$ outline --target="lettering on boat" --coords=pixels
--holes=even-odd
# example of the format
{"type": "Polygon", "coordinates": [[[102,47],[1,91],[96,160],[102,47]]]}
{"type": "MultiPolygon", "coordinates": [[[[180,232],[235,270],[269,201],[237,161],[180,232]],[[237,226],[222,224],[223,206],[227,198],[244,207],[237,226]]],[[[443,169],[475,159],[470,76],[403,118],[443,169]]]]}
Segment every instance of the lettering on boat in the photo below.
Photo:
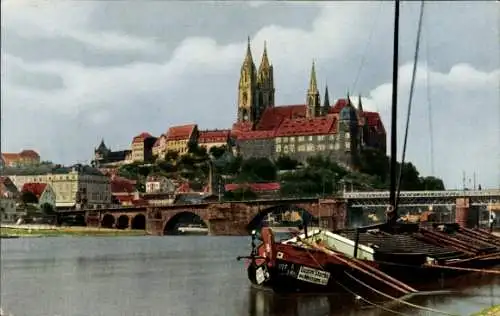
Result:
{"type": "Polygon", "coordinates": [[[256,281],[258,285],[262,284],[265,280],[265,273],[262,267],[259,267],[256,271],[256,281]]]}
{"type": "Polygon", "coordinates": [[[323,271],[316,269],[310,268],[305,266],[301,266],[299,272],[297,276],[297,279],[303,281],[316,284],[323,285],[327,285],[329,280],[330,274],[329,272],[323,271]]]}

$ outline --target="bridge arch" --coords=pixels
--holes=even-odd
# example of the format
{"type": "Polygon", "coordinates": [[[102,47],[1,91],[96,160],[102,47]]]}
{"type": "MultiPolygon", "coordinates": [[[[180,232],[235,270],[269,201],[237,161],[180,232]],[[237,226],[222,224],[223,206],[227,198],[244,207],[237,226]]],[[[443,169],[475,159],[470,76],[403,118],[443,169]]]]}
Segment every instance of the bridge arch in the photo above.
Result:
{"type": "Polygon", "coordinates": [[[180,234],[179,229],[180,226],[195,225],[202,228],[208,228],[208,226],[201,216],[193,212],[189,211],[181,211],[168,219],[164,226],[163,233],[165,235],[175,235],[180,234]]]}
{"type": "Polygon", "coordinates": [[[109,214],[105,214],[102,219],[101,222],[101,227],[108,228],[113,228],[113,227],[115,224],[115,218],[113,215],[109,214]]]}
{"type": "Polygon", "coordinates": [[[143,214],[136,214],[138,215],[134,216],[131,222],[131,229],[138,230],[145,230],[146,228],[146,216],[143,214]]]}
{"type": "Polygon", "coordinates": [[[307,209],[291,204],[283,204],[274,206],[260,210],[258,214],[248,223],[247,228],[249,232],[255,229],[259,229],[264,226],[285,226],[290,227],[294,226],[296,227],[301,224],[306,223],[310,225],[318,226],[318,219],[311,214],[307,209]]]}
{"type": "Polygon", "coordinates": [[[125,215],[120,215],[117,220],[116,224],[116,228],[119,229],[125,229],[129,227],[129,223],[130,219],[129,216],[125,215]]]}

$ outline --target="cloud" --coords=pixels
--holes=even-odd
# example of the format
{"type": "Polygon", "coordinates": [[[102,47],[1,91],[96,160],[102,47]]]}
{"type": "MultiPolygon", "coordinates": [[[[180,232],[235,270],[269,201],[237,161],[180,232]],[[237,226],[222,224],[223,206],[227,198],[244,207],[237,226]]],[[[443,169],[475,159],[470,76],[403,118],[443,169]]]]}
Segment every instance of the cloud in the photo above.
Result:
{"type": "Polygon", "coordinates": [[[139,38],[116,32],[105,31],[97,32],[91,30],[89,24],[89,18],[93,11],[99,9],[98,4],[89,1],[73,2],[65,2],[61,1],[53,2],[7,0],[2,2],[2,9],[9,13],[2,15],[2,28],[7,29],[15,29],[18,35],[27,38],[68,38],[88,45],[96,49],[114,51],[143,51],[145,52],[158,49],[154,39],[139,38]]]}
{"type": "MultiPolygon", "coordinates": [[[[255,16],[246,14],[249,6],[232,7],[233,18],[240,22],[229,28],[216,17],[202,22],[203,10],[197,12],[195,3],[185,14],[183,20],[209,23],[212,35],[203,37],[203,29],[183,37],[180,32],[170,35],[171,26],[163,23],[168,20],[169,4],[142,4],[133,11],[139,17],[143,7],[151,11],[165,10],[167,16],[159,16],[157,20],[128,20],[104,19],[112,26],[102,27],[103,21],[96,21],[95,12],[102,12],[104,5],[98,2],[44,2],[2,1],[3,16],[2,25],[11,44],[2,46],[2,96],[3,114],[4,150],[12,151],[32,147],[39,150],[44,158],[67,163],[91,158],[93,147],[103,138],[115,148],[129,147],[132,136],[143,131],[159,134],[166,131],[170,125],[197,122],[201,128],[229,127],[235,118],[239,69],[244,55],[249,25],[255,21],[255,16]],[[52,38],[66,38],[72,41],[58,42],[58,51],[74,49],[75,43],[106,54],[106,58],[96,55],[82,54],[81,59],[47,56],[40,60],[24,57],[22,51],[36,50],[40,38],[47,40],[48,45],[55,45],[52,38]],[[137,50],[141,56],[124,63],[109,63],[109,51],[118,56],[137,50]],[[174,35],[182,39],[174,45],[167,40],[174,35]],[[132,33],[140,25],[147,36],[132,33]],[[167,57],[159,58],[167,45],[171,50],[167,57]],[[228,41],[226,37],[234,37],[234,33],[240,34],[237,41],[228,41]],[[48,81],[52,84],[34,86],[37,81],[48,81]],[[127,31],[117,25],[129,25],[127,31]],[[16,51],[11,48],[17,42],[16,51]]],[[[433,112],[436,174],[445,178],[448,185],[456,186],[460,183],[461,171],[475,159],[488,185],[499,185],[500,176],[487,171],[500,169],[494,165],[498,152],[498,109],[498,56],[491,47],[496,35],[485,21],[496,22],[488,4],[470,5],[466,10],[471,17],[481,16],[483,22],[468,26],[465,31],[457,17],[463,18],[463,11],[459,5],[429,3],[428,30],[439,24],[439,33],[447,34],[446,39],[432,37],[437,31],[427,33],[422,47],[429,47],[430,58],[421,54],[422,63],[419,67],[408,157],[425,174],[430,174],[430,160],[428,156],[428,126],[426,76],[429,63],[431,100],[433,112]],[[460,143],[470,147],[461,153],[460,143]]],[[[311,17],[300,3],[273,5],[254,8],[267,17],[251,35],[254,61],[259,64],[265,39],[268,46],[268,53],[275,68],[276,102],[280,104],[295,104],[304,102],[312,59],[317,61],[318,80],[322,89],[328,80],[331,100],[344,96],[350,88],[352,97],[362,94],[365,108],[381,111],[388,132],[390,131],[388,111],[391,93],[392,5],[388,3],[339,3],[313,3],[319,10],[316,17],[311,17]],[[284,8],[311,23],[306,26],[293,26],[279,21],[279,14],[284,8]],[[353,84],[362,59],[365,63],[355,88],[353,84]]],[[[399,122],[403,125],[411,68],[418,4],[407,3],[402,8],[399,122]]],[[[120,8],[119,4],[106,3],[105,9],[120,8]]]]}

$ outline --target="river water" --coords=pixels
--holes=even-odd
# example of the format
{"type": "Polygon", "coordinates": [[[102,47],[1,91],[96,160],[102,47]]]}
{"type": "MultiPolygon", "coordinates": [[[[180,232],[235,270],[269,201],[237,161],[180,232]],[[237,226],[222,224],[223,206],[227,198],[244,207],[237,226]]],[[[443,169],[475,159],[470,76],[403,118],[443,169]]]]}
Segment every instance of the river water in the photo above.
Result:
{"type": "MultiPolygon", "coordinates": [[[[351,297],[331,296],[280,296],[250,288],[243,262],[236,262],[235,256],[249,254],[249,237],[215,237],[169,236],[165,237],[69,237],[2,239],[1,244],[1,306],[7,315],[22,316],[96,316],[153,315],[254,316],[281,315],[285,316],[304,315],[310,316],[323,315],[380,315],[388,313],[368,308],[360,303],[353,303],[351,297]]],[[[500,278],[477,276],[477,285],[466,290],[467,296],[442,296],[430,298],[418,303],[426,306],[460,315],[467,315],[489,306],[500,303],[500,278]]],[[[399,311],[408,315],[435,315],[431,312],[406,309],[399,311]]]]}

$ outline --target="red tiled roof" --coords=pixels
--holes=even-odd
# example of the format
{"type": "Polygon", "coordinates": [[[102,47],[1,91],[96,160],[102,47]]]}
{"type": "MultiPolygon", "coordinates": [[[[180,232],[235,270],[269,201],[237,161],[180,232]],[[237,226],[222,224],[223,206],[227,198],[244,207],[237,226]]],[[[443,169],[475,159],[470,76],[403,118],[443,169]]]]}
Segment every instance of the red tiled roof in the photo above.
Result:
{"type": "Polygon", "coordinates": [[[132,143],[140,142],[144,142],[144,140],[148,138],[153,137],[152,135],[146,132],[144,132],[134,137],[132,143]]]}
{"type": "Polygon", "coordinates": [[[204,131],[200,131],[200,134],[198,140],[199,143],[215,143],[226,142],[228,139],[230,135],[231,131],[229,130],[206,130],[204,131]]]}
{"type": "Polygon", "coordinates": [[[240,134],[245,133],[252,130],[252,123],[248,122],[237,122],[233,124],[231,131],[231,136],[232,136],[237,138],[240,134]]]}
{"type": "Polygon", "coordinates": [[[278,128],[282,121],[286,119],[302,118],[306,116],[306,105],[300,104],[302,105],[294,105],[280,106],[268,108],[265,109],[259,122],[256,129],[259,130],[269,130],[278,128]]]}
{"type": "Polygon", "coordinates": [[[336,133],[336,117],[327,116],[325,117],[321,117],[310,119],[305,118],[299,119],[288,119],[283,122],[279,127],[276,132],[276,137],[291,136],[323,135],[327,134],[336,133]]]}
{"type": "Polygon", "coordinates": [[[196,124],[191,124],[187,125],[177,126],[170,127],[168,131],[166,136],[168,141],[175,140],[182,140],[190,138],[191,135],[196,127],[196,124]]]}
{"type": "Polygon", "coordinates": [[[15,161],[19,159],[20,157],[20,155],[16,153],[3,153],[2,155],[3,159],[6,163],[11,161],[15,161]]]}
{"type": "Polygon", "coordinates": [[[244,132],[238,135],[237,139],[240,141],[253,140],[274,138],[275,136],[276,131],[274,130],[258,130],[254,131],[244,132]]]}
{"type": "Polygon", "coordinates": [[[341,110],[348,104],[347,99],[339,99],[335,102],[334,106],[330,108],[329,112],[330,114],[335,113],[340,113],[341,110]]]}
{"type": "Polygon", "coordinates": [[[21,191],[24,192],[29,192],[33,193],[38,199],[42,195],[45,190],[47,186],[47,184],[45,183],[25,183],[23,186],[21,191]]]}
{"type": "Polygon", "coordinates": [[[275,191],[280,190],[280,183],[250,183],[246,184],[226,184],[225,187],[225,191],[233,191],[240,188],[248,188],[253,191],[256,192],[275,191]]]}
{"type": "Polygon", "coordinates": [[[126,178],[114,175],[113,175],[110,182],[111,184],[111,192],[114,193],[131,193],[136,191],[135,185],[137,181],[130,180],[126,178]]]}
{"type": "Polygon", "coordinates": [[[40,157],[38,153],[36,151],[32,150],[24,150],[19,153],[20,158],[21,157],[28,158],[34,158],[36,159],[40,157]]]}

